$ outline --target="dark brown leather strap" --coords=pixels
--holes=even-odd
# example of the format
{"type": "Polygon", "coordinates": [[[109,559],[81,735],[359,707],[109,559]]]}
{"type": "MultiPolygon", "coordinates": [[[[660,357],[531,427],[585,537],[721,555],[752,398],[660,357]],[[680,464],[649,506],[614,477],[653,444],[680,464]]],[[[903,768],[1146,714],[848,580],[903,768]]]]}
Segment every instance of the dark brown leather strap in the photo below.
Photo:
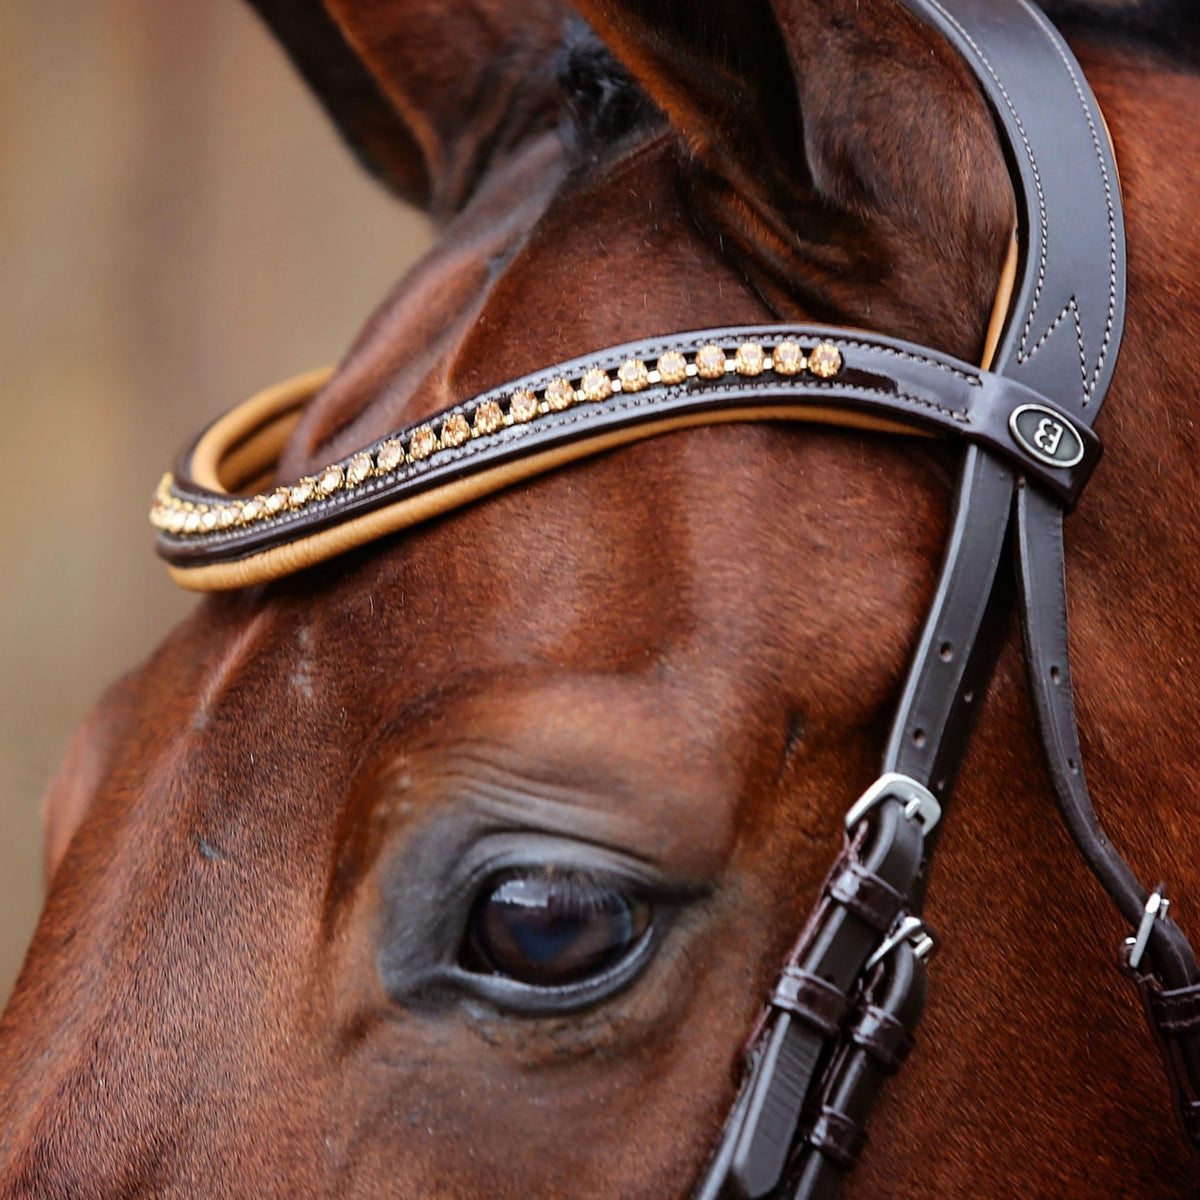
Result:
{"type": "Polygon", "coordinates": [[[908,897],[886,880],[873,872],[857,859],[852,858],[843,862],[840,868],[835,870],[827,885],[828,896],[881,934],[886,934],[893,926],[908,902],[908,897]]]}
{"type": "Polygon", "coordinates": [[[832,1159],[840,1166],[847,1170],[856,1164],[866,1138],[865,1130],[849,1116],[837,1109],[827,1107],[822,1109],[808,1136],[809,1143],[822,1154],[832,1159]]]}
{"type": "MultiPolygon", "coordinates": [[[[810,918],[785,967],[771,1001],[772,1008],[756,1032],[747,1056],[749,1072],[696,1197],[700,1200],[729,1196],[747,1200],[772,1194],[782,1181],[795,1140],[803,1134],[802,1115],[820,1087],[820,1071],[845,1037],[850,1004],[870,956],[880,945],[879,913],[871,912],[868,920],[852,906],[861,899],[860,887],[905,898],[915,886],[924,851],[926,820],[911,804],[885,791],[848,834],[846,848],[823,885],[822,900],[810,918]]],[[[894,952],[901,957],[912,952],[907,940],[901,937],[894,952]]],[[[850,1042],[856,1055],[870,1057],[860,1045],[850,1042]]],[[[874,1069],[881,1077],[887,1069],[873,1058],[874,1069]]],[[[882,1045],[888,1037],[880,1025],[879,1038],[882,1045]]],[[[874,1036],[867,1021],[866,1037],[874,1036]]],[[[856,1013],[852,1026],[862,1023],[856,1013]]]]}
{"type": "Polygon", "coordinates": [[[901,941],[877,964],[858,1001],[847,1039],[842,1043],[825,1076],[822,1091],[814,1104],[807,1138],[790,1169],[789,1194],[796,1200],[835,1200],[845,1175],[857,1160],[865,1138],[866,1125],[887,1076],[896,1069],[911,1044],[912,1034],[923,1010],[926,996],[926,974],[923,960],[910,943],[901,941]]]}
{"type": "Polygon", "coordinates": [[[785,967],[771,999],[772,1007],[792,1014],[824,1034],[831,1036],[839,1032],[849,1006],[849,999],[844,992],[833,984],[796,966],[785,967]]]}
{"type": "MultiPolygon", "coordinates": [[[[620,346],[539,371],[378,441],[324,471],[306,488],[277,486],[254,498],[235,498],[202,485],[193,478],[193,447],[161,492],[153,512],[160,555],[180,570],[259,558],[268,564],[270,552],[442,490],[460,504],[455,488],[511,466],[532,472],[668,429],[731,420],[811,420],[958,436],[988,448],[1072,505],[1098,461],[1101,445],[1091,430],[1019,383],[903,341],[824,326],[743,326],[696,332],[620,346]],[[803,348],[806,361],[816,362],[815,348],[829,346],[828,366],[785,374],[754,361],[753,374],[738,371],[739,348],[754,345],[773,363],[785,341],[803,348]],[[606,394],[628,362],[652,366],[670,352],[681,355],[693,373],[676,383],[654,382],[649,371],[639,389],[606,394]],[[698,356],[705,347],[717,347],[721,367],[711,378],[697,372],[698,356]],[[581,399],[594,370],[597,400],[581,399]]],[[[267,565],[260,578],[274,577],[267,565]]]]}
{"type": "MultiPolygon", "coordinates": [[[[910,8],[939,25],[974,65],[1010,142],[1028,216],[1025,224],[1026,266],[1016,308],[997,353],[995,368],[1059,402],[1078,423],[1092,424],[1103,403],[1116,362],[1124,315],[1124,233],[1116,168],[1101,116],[1077,64],[1039,12],[1023,1],[998,5],[992,0],[905,0],[910,8]],[[1027,19],[1048,35],[1030,39],[1015,33],[1027,19]],[[1052,127],[1041,117],[1055,112],[1052,127]],[[1073,112],[1083,119],[1061,119],[1073,112]]],[[[1055,795],[1069,831],[1095,874],[1131,926],[1139,926],[1148,894],[1100,827],[1086,785],[1073,705],[1068,649],[1061,505],[1019,471],[1014,536],[1029,681],[1055,795]]],[[[936,748],[942,759],[927,778],[911,744],[916,720],[930,727],[940,699],[947,714],[963,710],[963,683],[938,679],[931,651],[950,642],[946,621],[970,621],[985,590],[978,587],[975,608],[956,599],[935,607],[890,748],[888,766],[930,781],[941,797],[946,749],[936,748]]],[[[1200,1180],[1200,1137],[1194,1105],[1200,1085],[1200,1029],[1186,1024],[1166,1029],[1157,1016],[1164,1010],[1147,999],[1145,1007],[1160,1045],[1181,1124],[1192,1150],[1194,1175],[1200,1180]]],[[[1188,996],[1200,977],[1193,951],[1180,930],[1167,918],[1148,925],[1146,951],[1158,988],[1141,983],[1143,998],[1188,996]]],[[[956,541],[973,544],[974,556],[986,565],[996,560],[1007,510],[996,507],[989,523],[956,522],[956,541]]],[[[939,598],[979,576],[953,542],[939,598]]],[[[970,505],[986,488],[977,465],[965,471],[958,506],[970,505]]],[[[993,492],[1001,493],[1012,464],[996,464],[993,492]]],[[[987,457],[984,450],[971,450],[967,460],[987,457]]]]}
{"type": "Polygon", "coordinates": [[[937,591],[896,712],[883,761],[883,770],[903,773],[924,783],[943,804],[951,791],[988,684],[1007,621],[1011,591],[1006,574],[999,569],[1008,539],[1013,477],[1005,465],[995,457],[970,447],[965,453],[958,484],[950,536],[937,591]]]}
{"type": "MultiPolygon", "coordinates": [[[[1195,1076],[1188,1060],[1200,1027],[1200,982],[1174,989],[1166,989],[1156,975],[1130,967],[1127,954],[1124,968],[1138,988],[1148,1025],[1161,1057],[1171,1090],[1173,1105],[1181,1130],[1188,1144],[1194,1146],[1200,1143],[1200,1095],[1194,1082],[1195,1076]]],[[[1200,1192],[1200,1166],[1194,1153],[1192,1159],[1192,1185],[1200,1192]]]]}
{"type": "Polygon", "coordinates": [[[913,1041],[909,1028],[885,1009],[871,1003],[865,1003],[849,1031],[850,1039],[864,1050],[889,1073],[898,1070],[912,1049],[913,1041]]]}
{"type": "MultiPolygon", "coordinates": [[[[1093,806],[1085,777],[1072,696],[1063,559],[1061,512],[1030,486],[1020,487],[1017,502],[1018,566],[1022,589],[1022,618],[1029,684],[1056,799],[1069,833],[1096,877],[1132,928],[1142,926],[1149,894],[1104,832],[1093,806]]],[[[1132,971],[1141,993],[1152,1036],[1161,1052],[1177,1116],[1191,1153],[1193,1178],[1200,1189],[1200,1124],[1196,1116],[1196,1101],[1200,1091],[1200,1026],[1184,1022],[1165,1028],[1160,1018],[1174,1006],[1182,1007],[1200,986],[1200,975],[1192,948],[1180,928],[1165,915],[1152,914],[1145,927],[1144,961],[1150,971],[1132,971]]]]}

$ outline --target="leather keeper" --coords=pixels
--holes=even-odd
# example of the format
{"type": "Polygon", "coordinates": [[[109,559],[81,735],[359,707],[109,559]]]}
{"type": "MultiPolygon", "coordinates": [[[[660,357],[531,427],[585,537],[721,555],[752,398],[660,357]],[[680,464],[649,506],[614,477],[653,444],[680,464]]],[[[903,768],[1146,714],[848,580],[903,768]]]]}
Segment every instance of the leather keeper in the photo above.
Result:
{"type": "Polygon", "coordinates": [[[1200,1099],[1190,1076],[1182,1043],[1197,1036],[1200,1026],[1192,1024],[1195,985],[1173,991],[1165,991],[1156,976],[1131,967],[1126,952],[1121,955],[1123,971],[1137,986],[1150,1032],[1159,1051],[1171,1091],[1173,1106],[1179,1125],[1192,1152],[1192,1182],[1200,1194],[1200,1099]]]}
{"type": "Polygon", "coordinates": [[[771,999],[773,1007],[789,1012],[827,1035],[833,1035],[839,1032],[848,1009],[848,998],[834,985],[797,967],[788,967],[784,971],[771,999]]]}
{"type": "Polygon", "coordinates": [[[1173,991],[1149,992],[1148,999],[1158,1027],[1165,1034],[1178,1034],[1200,1029],[1200,983],[1173,991]]]}
{"type": "Polygon", "coordinates": [[[808,1136],[809,1143],[822,1153],[847,1169],[853,1167],[860,1156],[865,1140],[865,1132],[860,1125],[838,1110],[826,1107],[822,1109],[808,1136]]]}
{"type": "Polygon", "coordinates": [[[1194,1100],[1190,1101],[1182,1101],[1180,1105],[1180,1117],[1187,1135],[1193,1143],[1200,1143],[1200,1101],[1194,1100]]]}
{"type": "Polygon", "coordinates": [[[882,878],[866,869],[857,859],[847,858],[828,884],[827,895],[856,916],[881,933],[889,932],[906,904],[906,898],[882,878]]]}
{"type": "Polygon", "coordinates": [[[896,1071],[912,1049],[913,1039],[903,1023],[881,1008],[868,1004],[861,1009],[849,1032],[852,1041],[863,1049],[888,1072],[896,1071]]]}

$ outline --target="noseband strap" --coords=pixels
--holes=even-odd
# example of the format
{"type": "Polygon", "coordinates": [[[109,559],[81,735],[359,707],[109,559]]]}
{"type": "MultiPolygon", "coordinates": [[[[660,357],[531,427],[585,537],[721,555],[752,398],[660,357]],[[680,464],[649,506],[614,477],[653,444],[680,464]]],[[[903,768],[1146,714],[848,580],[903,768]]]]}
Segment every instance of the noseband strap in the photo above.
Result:
{"type": "Polygon", "coordinates": [[[389,436],[300,480],[276,479],[278,457],[307,400],[328,377],[319,373],[257,397],[207,429],[160,485],[152,511],[160,551],[178,582],[203,591],[277,579],[566,463],[673,430],[744,421],[812,421],[884,431],[962,437],[965,443],[949,542],[936,596],[913,661],[883,757],[883,776],[851,811],[843,849],[767,1003],[747,1056],[745,1078],[695,1200],[791,1195],[796,1200],[833,1200],[864,1141],[867,1118],[885,1078],[901,1064],[925,1002],[925,962],[934,945],[919,916],[939,817],[950,796],[1015,600],[1023,626],[1030,690],[1058,807],[1084,859],[1134,931],[1125,956],[1162,1054],[1195,1170],[1200,1157],[1200,974],[1190,944],[1167,915],[1162,889],[1149,894],[1102,831],[1085,784],[1073,703],[1068,650],[1062,523],[1099,459],[1100,445],[1091,428],[1108,392],[1124,325],[1125,245],[1116,166],[1101,114],[1073,54],[1029,0],[902,0],[959,50],[991,104],[1010,164],[1020,215],[1014,292],[987,370],[876,334],[817,326],[760,326],[687,333],[614,348],[539,371],[389,436]]]}

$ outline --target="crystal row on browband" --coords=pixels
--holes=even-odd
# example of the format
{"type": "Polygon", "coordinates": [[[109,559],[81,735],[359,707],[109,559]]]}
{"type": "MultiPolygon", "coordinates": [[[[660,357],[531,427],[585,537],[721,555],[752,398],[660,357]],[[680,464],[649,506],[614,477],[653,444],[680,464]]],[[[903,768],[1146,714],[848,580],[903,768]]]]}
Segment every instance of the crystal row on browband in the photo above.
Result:
{"type": "Polygon", "coordinates": [[[610,348],[530,374],[407,426],[294,481],[278,478],[278,459],[308,402],[330,376],[321,372],[269,389],[215,421],[158,487],[151,514],[160,551],[177,581],[198,591],[240,587],[282,577],[579,459],[662,434],[706,425],[767,421],[822,423],[890,433],[925,433],[966,439],[1005,456],[1024,475],[1072,505],[1101,454],[1096,434],[1046,398],[1006,377],[902,340],[822,326],[761,325],[671,335],[610,348]]]}
{"type": "Polygon", "coordinates": [[[767,349],[757,341],[743,341],[729,358],[723,347],[709,342],[689,357],[679,350],[665,350],[651,368],[639,358],[627,358],[616,370],[590,366],[575,380],[558,375],[540,389],[518,388],[509,395],[506,404],[494,399],[484,400],[469,413],[453,412],[440,422],[423,423],[406,435],[391,436],[375,449],[360,451],[290,485],[281,485],[252,497],[202,502],[174,494],[172,475],[165,475],[157,490],[149,518],[157,530],[184,538],[250,525],[289,512],[297,512],[377,478],[391,476],[474,439],[489,437],[506,428],[529,423],[581,403],[600,403],[620,393],[636,393],[654,385],[678,385],[691,378],[714,381],[732,373],[752,379],[768,371],[785,378],[807,373],[820,380],[833,379],[843,368],[842,354],[832,342],[821,341],[806,353],[798,341],[786,339],[767,349]]]}

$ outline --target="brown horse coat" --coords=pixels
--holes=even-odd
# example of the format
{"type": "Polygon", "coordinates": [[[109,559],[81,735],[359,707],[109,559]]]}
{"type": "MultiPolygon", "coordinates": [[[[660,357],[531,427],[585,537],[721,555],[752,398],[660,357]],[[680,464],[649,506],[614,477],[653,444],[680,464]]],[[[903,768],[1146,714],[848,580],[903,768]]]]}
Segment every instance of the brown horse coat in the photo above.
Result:
{"type": "MultiPolygon", "coordinates": [[[[735,1091],[741,1046],[836,847],[841,813],[870,779],[939,564],[954,457],[943,446],[855,433],[745,425],[679,433],[570,468],[288,581],[206,601],[146,665],[111,690],[77,740],[47,799],[50,894],[0,1035],[0,1198],[300,1196],[685,1197],[699,1174],[735,1091]],[[480,878],[512,860],[574,863],[621,878],[655,907],[654,952],[626,985],[584,1007],[525,1012],[452,966],[480,878]]],[[[968,358],[978,355],[1012,221],[1013,200],[989,115],[965,68],[934,36],[886,0],[692,3],[588,0],[578,6],[654,103],[600,136],[567,121],[550,62],[562,25],[554,3],[310,0],[291,11],[322,34],[292,51],[381,175],[445,219],[444,239],[376,314],[291,441],[283,471],[306,471],[409,420],[537,366],[635,337],[771,317],[828,319],[915,338],[968,358]]],[[[948,944],[933,968],[931,1011],[910,1064],[886,1094],[848,1197],[1182,1196],[1184,1172],[1156,1062],[1114,958],[1122,931],[1059,828],[1035,746],[1015,634],[1002,658],[946,828],[928,914],[948,944]]],[[[1140,874],[1173,881],[1184,926],[1198,884],[1192,767],[1200,757],[1194,581],[1200,576],[1199,454],[1189,367],[1195,365],[1199,80],[1182,65],[1099,42],[1079,47],[1115,139],[1130,221],[1130,331],[1102,432],[1109,454],[1068,529],[1080,717],[1098,806],[1140,874]]]]}

